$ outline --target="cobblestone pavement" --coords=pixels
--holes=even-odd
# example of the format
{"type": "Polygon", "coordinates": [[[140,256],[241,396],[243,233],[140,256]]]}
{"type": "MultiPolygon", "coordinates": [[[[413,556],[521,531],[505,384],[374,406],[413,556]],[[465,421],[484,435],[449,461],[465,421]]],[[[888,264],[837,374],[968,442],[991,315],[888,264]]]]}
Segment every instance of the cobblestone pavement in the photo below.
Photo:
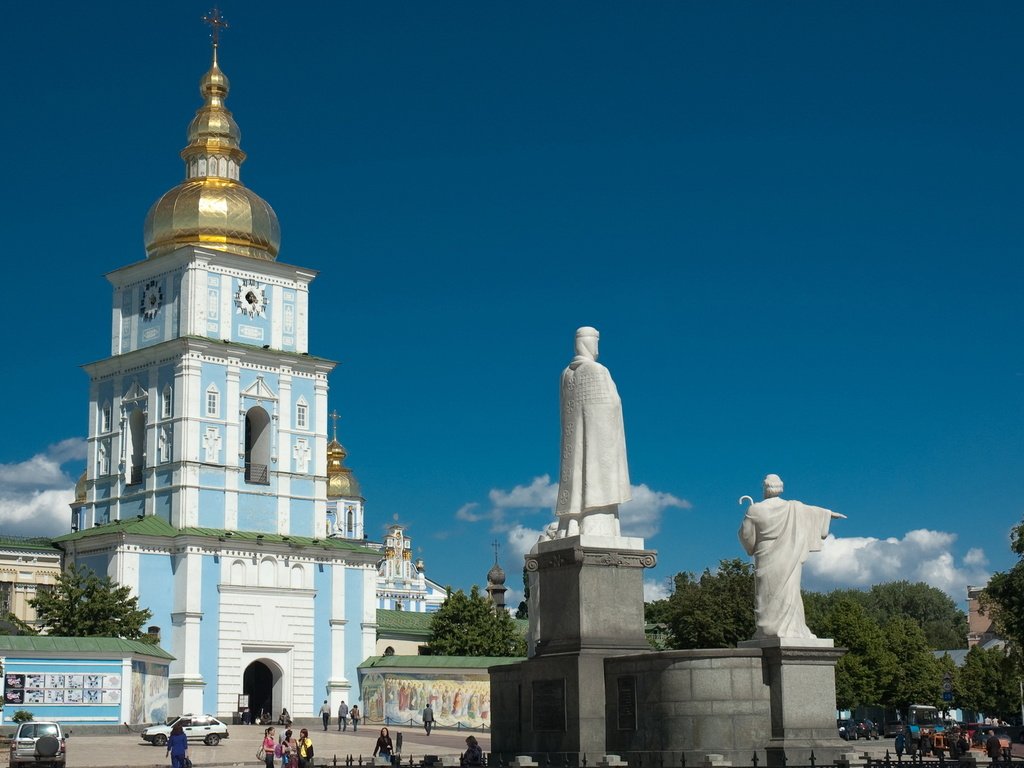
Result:
{"type": "MultiPolygon", "coordinates": [[[[68,768],[107,768],[111,766],[138,768],[153,766],[168,768],[170,761],[165,756],[167,748],[154,746],[144,741],[135,733],[99,736],[72,734],[68,740],[68,768]]],[[[229,726],[230,736],[214,748],[197,741],[190,744],[191,757],[195,768],[220,765],[262,767],[264,761],[257,761],[256,754],[262,742],[264,726],[229,726]]],[[[364,764],[369,763],[380,728],[364,729],[339,733],[333,728],[328,731],[310,729],[310,737],[314,744],[316,768],[331,768],[335,757],[339,765],[344,765],[345,758],[350,754],[357,762],[361,755],[364,764]]],[[[473,733],[486,753],[490,748],[490,734],[485,732],[435,729],[428,738],[419,726],[388,726],[393,740],[398,732],[403,733],[403,760],[411,756],[418,761],[423,755],[457,755],[465,751],[465,737],[473,733]]],[[[0,755],[0,765],[7,765],[8,754],[5,748],[0,755]]]]}

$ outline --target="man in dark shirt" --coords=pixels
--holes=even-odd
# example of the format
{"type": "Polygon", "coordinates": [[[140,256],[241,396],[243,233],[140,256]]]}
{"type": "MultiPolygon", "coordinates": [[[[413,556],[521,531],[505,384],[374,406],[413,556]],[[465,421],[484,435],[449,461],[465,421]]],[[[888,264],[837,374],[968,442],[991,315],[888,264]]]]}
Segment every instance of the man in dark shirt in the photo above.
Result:
{"type": "Polygon", "coordinates": [[[989,735],[985,744],[987,755],[992,760],[999,760],[1002,752],[1002,746],[999,737],[995,735],[994,730],[988,730],[989,735]]]}

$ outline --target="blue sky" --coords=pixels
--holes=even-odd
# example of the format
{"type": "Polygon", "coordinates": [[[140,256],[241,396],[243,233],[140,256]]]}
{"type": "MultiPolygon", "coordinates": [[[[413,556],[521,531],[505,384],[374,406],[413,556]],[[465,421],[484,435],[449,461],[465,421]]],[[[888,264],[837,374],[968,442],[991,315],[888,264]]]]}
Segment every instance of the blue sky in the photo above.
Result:
{"type": "MultiPolygon", "coordinates": [[[[496,538],[511,587],[520,588],[521,553],[549,520],[558,455],[558,379],[580,324],[602,331],[601,353],[623,396],[634,504],[623,510],[624,525],[660,552],[649,595],[679,570],[699,571],[739,554],[740,494],[757,495],[764,473],[778,472],[790,496],[848,514],[805,570],[805,586],[826,588],[906,578],[928,580],[963,602],[964,587],[1012,564],[1008,530],[1024,516],[1024,353],[1022,349],[1024,68],[1019,40],[1024,6],[1010,2],[405,2],[279,4],[249,1],[221,5],[231,27],[223,36],[221,62],[233,85],[228,103],[242,129],[243,181],[272,204],[282,221],[282,261],[320,270],[311,293],[311,352],[341,362],[331,378],[331,406],[342,413],[339,434],[366,495],[371,537],[396,517],[407,524],[432,579],[461,588],[484,580],[496,538]]],[[[25,3],[8,9],[0,39],[3,98],[5,299],[0,311],[9,339],[0,391],[7,412],[0,449],[0,531],[62,534],[73,482],[83,467],[88,378],[76,367],[108,355],[110,290],[102,274],[143,258],[142,223],[152,201],[184,177],[179,157],[210,54],[201,3],[104,3],[101,7],[59,2],[45,19],[25,3]]]]}

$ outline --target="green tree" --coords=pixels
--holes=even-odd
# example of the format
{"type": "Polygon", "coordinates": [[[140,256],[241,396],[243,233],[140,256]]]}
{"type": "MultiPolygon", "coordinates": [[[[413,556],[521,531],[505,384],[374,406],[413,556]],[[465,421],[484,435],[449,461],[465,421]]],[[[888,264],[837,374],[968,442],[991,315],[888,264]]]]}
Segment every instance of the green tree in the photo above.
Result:
{"type": "Polygon", "coordinates": [[[883,628],[886,649],[895,659],[892,676],[883,684],[882,701],[903,711],[911,704],[915,703],[941,706],[942,666],[932,653],[923,630],[915,620],[906,618],[893,618],[883,628]]]}
{"type": "Polygon", "coordinates": [[[903,617],[915,620],[920,625],[930,649],[941,650],[967,648],[967,616],[946,593],[923,582],[912,583],[902,580],[873,586],[865,595],[865,605],[880,625],[885,626],[892,618],[903,617]]]}
{"type": "Polygon", "coordinates": [[[434,615],[428,647],[432,655],[468,656],[526,656],[525,638],[521,635],[509,614],[503,610],[495,612],[489,598],[480,595],[479,588],[474,584],[468,597],[463,590],[449,592],[445,601],[434,615]]]}
{"type": "Polygon", "coordinates": [[[984,649],[976,645],[968,651],[955,688],[957,701],[959,706],[989,715],[1004,717],[1013,716],[1019,703],[1019,690],[1014,665],[1003,649],[997,648],[984,649]]]}
{"type": "Polygon", "coordinates": [[[668,600],[668,622],[674,636],[675,648],[718,648],[735,647],[739,641],[750,639],[755,632],[754,607],[754,584],[753,567],[739,558],[721,561],[716,572],[706,568],[698,580],[692,573],[679,573],[675,576],[673,593],[668,600]]]}
{"type": "Polygon", "coordinates": [[[132,639],[143,639],[142,626],[153,616],[149,610],[139,608],[137,598],[131,595],[131,590],[126,586],[115,585],[108,576],[100,579],[91,569],[73,566],[61,573],[53,589],[40,592],[29,602],[36,610],[38,619],[51,636],[81,637],[98,636],[132,639]]]}
{"type": "Polygon", "coordinates": [[[522,574],[524,588],[523,595],[523,599],[519,604],[515,616],[516,619],[528,619],[529,615],[528,604],[530,596],[530,588],[528,572],[525,566],[523,567],[522,574]]]}
{"type": "Polygon", "coordinates": [[[817,615],[811,628],[820,636],[834,638],[836,645],[847,649],[847,653],[837,662],[836,671],[837,708],[850,709],[859,706],[880,704],[883,692],[894,676],[897,660],[887,646],[884,633],[859,600],[843,592],[825,606],[822,600],[812,598],[806,602],[812,605],[817,615]]]}
{"type": "Polygon", "coordinates": [[[992,576],[982,595],[982,609],[990,615],[998,628],[1000,633],[1008,642],[1011,647],[1011,654],[1018,659],[1024,650],[1024,521],[1013,529],[1011,536],[1011,549],[1020,559],[1009,571],[996,573],[992,576]]]}

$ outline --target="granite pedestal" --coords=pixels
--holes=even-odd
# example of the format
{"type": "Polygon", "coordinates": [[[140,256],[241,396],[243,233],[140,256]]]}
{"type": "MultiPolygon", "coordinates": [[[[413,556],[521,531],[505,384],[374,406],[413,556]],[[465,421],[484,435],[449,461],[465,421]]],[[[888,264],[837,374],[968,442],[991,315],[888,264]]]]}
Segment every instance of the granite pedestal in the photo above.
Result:
{"type": "Polygon", "coordinates": [[[567,753],[574,765],[581,754],[588,754],[590,761],[606,753],[605,658],[617,655],[635,653],[649,648],[644,632],[643,603],[643,569],[656,564],[656,553],[645,549],[640,539],[583,535],[540,542],[526,558],[526,569],[531,578],[531,604],[535,614],[530,617],[534,656],[521,664],[491,669],[492,753],[506,754],[567,753]]]}

